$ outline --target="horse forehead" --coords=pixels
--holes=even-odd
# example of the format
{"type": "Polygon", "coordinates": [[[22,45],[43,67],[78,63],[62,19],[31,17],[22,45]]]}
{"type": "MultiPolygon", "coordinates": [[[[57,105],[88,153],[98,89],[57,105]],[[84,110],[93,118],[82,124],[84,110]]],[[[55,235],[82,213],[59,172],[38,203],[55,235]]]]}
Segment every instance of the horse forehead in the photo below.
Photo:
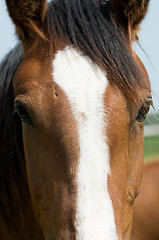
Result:
{"type": "Polygon", "coordinates": [[[53,74],[52,72],[53,79],[67,94],[68,95],[67,91],[72,91],[71,94],[76,96],[83,97],[87,95],[89,97],[90,95],[93,99],[93,93],[96,92],[103,94],[108,83],[106,75],[106,72],[102,71],[97,65],[93,63],[91,59],[82,53],[73,48],[69,47],[66,47],[66,48],[60,51],[58,51],[54,58],[52,65],[53,67],[53,74]]]}
{"type": "Polygon", "coordinates": [[[13,82],[14,89],[16,89],[17,93],[29,92],[39,85],[43,85],[48,83],[46,82],[50,82],[52,69],[51,64],[51,59],[49,62],[49,59],[45,58],[38,59],[35,57],[31,57],[29,56],[25,58],[24,59],[20,65],[14,77],[13,82]]]}

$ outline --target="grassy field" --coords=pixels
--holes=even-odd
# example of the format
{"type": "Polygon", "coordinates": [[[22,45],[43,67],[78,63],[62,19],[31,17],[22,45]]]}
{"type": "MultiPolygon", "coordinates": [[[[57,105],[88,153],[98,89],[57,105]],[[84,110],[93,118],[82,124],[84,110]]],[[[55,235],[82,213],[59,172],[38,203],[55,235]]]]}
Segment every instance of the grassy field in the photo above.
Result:
{"type": "Polygon", "coordinates": [[[153,136],[149,137],[145,137],[144,140],[144,156],[145,162],[157,157],[159,157],[159,136],[153,136]]]}

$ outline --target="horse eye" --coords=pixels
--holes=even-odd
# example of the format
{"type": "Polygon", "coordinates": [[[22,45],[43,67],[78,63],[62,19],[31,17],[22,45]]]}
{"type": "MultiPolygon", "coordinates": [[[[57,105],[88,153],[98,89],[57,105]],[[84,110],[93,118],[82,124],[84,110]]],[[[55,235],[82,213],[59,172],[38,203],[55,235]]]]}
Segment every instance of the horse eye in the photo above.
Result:
{"type": "Polygon", "coordinates": [[[14,108],[14,113],[17,113],[19,117],[20,117],[22,122],[32,122],[32,119],[31,119],[29,114],[26,109],[23,105],[19,103],[15,103],[14,108]]]}
{"type": "Polygon", "coordinates": [[[139,110],[137,114],[136,120],[140,122],[143,122],[145,120],[150,109],[150,106],[153,105],[152,100],[151,101],[147,101],[143,104],[142,105],[139,110]]]}

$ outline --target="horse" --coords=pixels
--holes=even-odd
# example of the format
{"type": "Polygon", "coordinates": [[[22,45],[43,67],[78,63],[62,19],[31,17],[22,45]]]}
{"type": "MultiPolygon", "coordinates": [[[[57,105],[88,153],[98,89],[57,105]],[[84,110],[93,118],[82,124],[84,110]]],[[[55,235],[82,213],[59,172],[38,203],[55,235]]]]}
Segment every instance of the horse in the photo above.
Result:
{"type": "Polygon", "coordinates": [[[155,240],[159,239],[159,231],[158,227],[159,219],[159,208],[158,204],[159,196],[159,159],[156,159],[151,162],[145,164],[143,174],[143,178],[141,186],[141,191],[139,195],[134,204],[133,219],[132,238],[130,239],[135,240],[155,240]]]}
{"type": "Polygon", "coordinates": [[[1,93],[0,105],[1,109],[0,124],[1,133],[0,138],[1,155],[0,184],[1,193],[0,200],[0,239],[4,240],[34,239],[57,240],[78,240],[115,239],[129,240],[131,235],[133,203],[139,191],[142,176],[143,158],[143,133],[144,121],[152,103],[151,90],[148,74],[143,64],[132,48],[132,42],[137,40],[137,31],[148,10],[149,0],[112,0],[108,1],[92,0],[55,0],[48,3],[44,0],[6,0],[8,11],[16,29],[21,45],[16,47],[6,58],[1,66],[2,75],[0,79],[1,93]]]}

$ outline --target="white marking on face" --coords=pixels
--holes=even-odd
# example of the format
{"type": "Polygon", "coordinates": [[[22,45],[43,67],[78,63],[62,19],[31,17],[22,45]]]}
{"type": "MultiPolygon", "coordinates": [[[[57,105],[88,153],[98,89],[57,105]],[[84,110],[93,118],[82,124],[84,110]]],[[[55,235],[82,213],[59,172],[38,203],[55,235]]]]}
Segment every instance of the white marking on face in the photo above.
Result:
{"type": "Polygon", "coordinates": [[[77,186],[78,190],[77,199],[76,227],[77,231],[77,240],[114,240],[118,239],[116,231],[112,202],[108,193],[107,178],[108,174],[110,174],[109,149],[107,144],[106,133],[106,118],[104,100],[104,94],[107,87],[108,81],[104,72],[87,57],[81,54],[75,49],[67,47],[64,50],[57,53],[53,62],[53,79],[65,93],[70,103],[71,108],[78,125],[80,148],[80,156],[77,174],[77,186]]]}

